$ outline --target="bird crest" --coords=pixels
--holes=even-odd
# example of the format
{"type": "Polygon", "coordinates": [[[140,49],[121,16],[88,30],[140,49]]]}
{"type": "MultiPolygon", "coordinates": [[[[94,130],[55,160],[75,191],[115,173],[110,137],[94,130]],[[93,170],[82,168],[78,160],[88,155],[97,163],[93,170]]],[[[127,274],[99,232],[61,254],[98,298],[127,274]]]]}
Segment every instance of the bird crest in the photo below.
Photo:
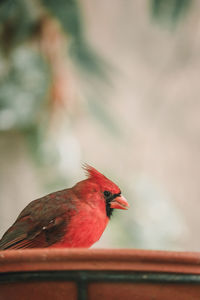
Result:
{"type": "Polygon", "coordinates": [[[93,167],[85,163],[84,165],[83,163],[83,168],[85,171],[88,178],[95,181],[96,182],[103,188],[101,189],[107,189],[111,191],[113,191],[113,193],[119,193],[120,191],[119,187],[105,176],[101,173],[98,171],[93,167]]]}

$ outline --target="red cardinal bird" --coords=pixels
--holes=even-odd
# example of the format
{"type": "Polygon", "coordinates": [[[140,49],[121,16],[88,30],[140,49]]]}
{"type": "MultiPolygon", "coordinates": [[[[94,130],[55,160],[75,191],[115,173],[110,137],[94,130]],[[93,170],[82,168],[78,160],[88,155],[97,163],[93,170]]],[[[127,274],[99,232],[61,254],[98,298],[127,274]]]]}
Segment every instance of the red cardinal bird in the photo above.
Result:
{"type": "Polygon", "coordinates": [[[105,229],[114,209],[128,209],[129,206],[126,200],[121,194],[119,187],[91,166],[86,165],[85,169],[88,175],[87,179],[77,183],[74,187],[53,193],[31,202],[25,208],[20,214],[15,222],[6,232],[0,241],[0,249],[40,248],[49,247],[47,248],[84,247],[89,247],[98,241],[105,229]]]}

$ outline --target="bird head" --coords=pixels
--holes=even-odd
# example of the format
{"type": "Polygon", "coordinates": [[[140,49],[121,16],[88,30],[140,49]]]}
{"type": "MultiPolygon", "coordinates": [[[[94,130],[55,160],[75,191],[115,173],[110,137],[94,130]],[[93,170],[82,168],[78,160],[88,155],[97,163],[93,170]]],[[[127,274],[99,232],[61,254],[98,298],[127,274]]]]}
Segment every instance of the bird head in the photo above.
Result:
{"type": "Polygon", "coordinates": [[[122,196],[121,191],[117,185],[101,173],[94,168],[86,164],[83,168],[84,168],[88,177],[88,181],[94,186],[98,186],[98,191],[100,190],[101,195],[105,202],[106,206],[106,212],[108,217],[110,217],[113,211],[113,209],[123,209],[125,210],[129,208],[129,205],[126,199],[122,196]]]}

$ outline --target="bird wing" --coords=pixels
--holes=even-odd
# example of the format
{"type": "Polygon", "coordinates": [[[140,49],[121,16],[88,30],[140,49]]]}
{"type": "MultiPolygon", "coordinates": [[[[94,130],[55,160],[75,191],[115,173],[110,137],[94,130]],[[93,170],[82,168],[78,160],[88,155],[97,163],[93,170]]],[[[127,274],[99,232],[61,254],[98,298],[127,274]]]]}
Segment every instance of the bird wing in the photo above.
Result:
{"type": "Polygon", "coordinates": [[[9,228],[9,230],[5,233],[0,242],[0,250],[10,249],[31,248],[42,248],[47,247],[61,240],[65,233],[66,219],[65,215],[62,215],[50,220],[45,227],[44,222],[40,223],[35,223],[30,226],[32,222],[31,216],[27,216],[26,218],[22,219],[15,224],[9,228]]]}
{"type": "Polygon", "coordinates": [[[0,250],[11,249],[36,248],[42,248],[47,247],[57,242],[61,241],[67,230],[67,226],[70,221],[70,217],[74,209],[72,202],[64,200],[58,197],[56,198],[47,196],[31,202],[21,213],[14,224],[7,230],[0,241],[0,250]]]}

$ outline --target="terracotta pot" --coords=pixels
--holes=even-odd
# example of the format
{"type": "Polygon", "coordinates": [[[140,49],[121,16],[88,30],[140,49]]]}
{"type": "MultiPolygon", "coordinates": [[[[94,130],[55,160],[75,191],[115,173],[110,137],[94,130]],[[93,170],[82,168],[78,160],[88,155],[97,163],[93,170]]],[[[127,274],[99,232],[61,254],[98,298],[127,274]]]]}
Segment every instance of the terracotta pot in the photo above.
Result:
{"type": "Polygon", "coordinates": [[[200,253],[194,253],[154,251],[136,250],[121,250],[67,249],[63,250],[50,249],[39,249],[35,250],[13,250],[0,252],[0,300],[38,300],[43,299],[54,300],[71,299],[107,300],[118,299],[122,300],[137,299],[179,300],[200,299],[200,253]]]}

